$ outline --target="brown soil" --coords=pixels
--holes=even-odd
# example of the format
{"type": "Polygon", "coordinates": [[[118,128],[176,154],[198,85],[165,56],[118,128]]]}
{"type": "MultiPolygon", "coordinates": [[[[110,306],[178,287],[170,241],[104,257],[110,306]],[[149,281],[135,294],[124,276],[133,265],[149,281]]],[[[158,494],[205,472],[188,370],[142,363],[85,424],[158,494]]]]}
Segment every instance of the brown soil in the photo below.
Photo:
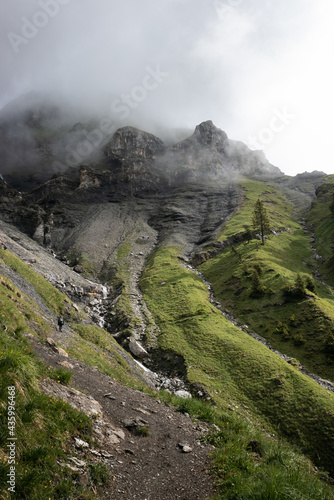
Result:
{"type": "Polygon", "coordinates": [[[199,440],[208,429],[206,424],[193,422],[190,417],[175,411],[146,394],[124,386],[93,368],[56,353],[36,340],[32,340],[34,349],[48,366],[59,367],[59,363],[66,361],[73,366],[73,376],[71,386],[91,396],[101,404],[105,419],[115,427],[123,429],[125,433],[125,439],[116,444],[102,447],[112,456],[102,459],[111,470],[112,480],[108,486],[99,492],[102,499],[133,500],[202,500],[210,498],[215,492],[213,478],[209,475],[210,463],[208,455],[212,448],[199,440]],[[150,436],[136,436],[125,427],[123,420],[140,417],[149,423],[150,436]],[[193,450],[186,454],[179,445],[186,442],[193,450]]]}

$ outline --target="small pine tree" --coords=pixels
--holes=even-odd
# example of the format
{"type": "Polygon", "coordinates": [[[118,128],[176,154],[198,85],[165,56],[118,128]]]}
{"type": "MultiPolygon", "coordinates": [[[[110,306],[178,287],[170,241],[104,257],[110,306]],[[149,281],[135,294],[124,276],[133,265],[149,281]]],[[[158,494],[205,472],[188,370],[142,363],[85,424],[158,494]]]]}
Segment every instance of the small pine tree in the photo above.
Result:
{"type": "Polygon", "coordinates": [[[333,331],[329,330],[328,330],[324,338],[323,339],[324,348],[325,352],[327,352],[331,354],[334,354],[334,335],[333,331]]]}
{"type": "Polygon", "coordinates": [[[289,340],[290,336],[290,333],[288,327],[284,322],[283,324],[280,320],[277,325],[276,328],[275,333],[278,333],[282,335],[282,339],[285,340],[289,340]]]}
{"type": "Polygon", "coordinates": [[[260,264],[259,263],[255,263],[254,265],[254,269],[257,271],[259,276],[261,276],[263,271],[263,270],[260,264]]]}
{"type": "Polygon", "coordinates": [[[256,269],[255,268],[253,274],[252,279],[250,297],[257,298],[259,298],[263,296],[265,292],[266,288],[265,287],[261,282],[259,275],[256,269]]]}
{"type": "Polygon", "coordinates": [[[258,199],[254,206],[253,217],[253,226],[255,231],[259,232],[262,240],[262,245],[264,245],[264,241],[265,235],[269,234],[271,230],[270,222],[267,213],[267,211],[262,201],[258,199]]]}
{"type": "Polygon", "coordinates": [[[306,281],[306,287],[309,291],[314,292],[315,292],[315,284],[313,280],[310,276],[307,276],[306,281]]]}
{"type": "Polygon", "coordinates": [[[330,205],[330,210],[333,216],[334,214],[334,197],[333,195],[333,199],[330,205]]]}
{"type": "Polygon", "coordinates": [[[282,290],[284,295],[288,298],[292,300],[293,299],[300,299],[306,297],[307,293],[305,285],[302,278],[300,274],[298,273],[295,281],[293,285],[289,284],[284,285],[283,289],[282,290]]]}
{"type": "Polygon", "coordinates": [[[293,288],[293,293],[295,297],[299,297],[301,298],[306,296],[306,290],[305,285],[302,278],[300,274],[298,272],[293,288]]]}

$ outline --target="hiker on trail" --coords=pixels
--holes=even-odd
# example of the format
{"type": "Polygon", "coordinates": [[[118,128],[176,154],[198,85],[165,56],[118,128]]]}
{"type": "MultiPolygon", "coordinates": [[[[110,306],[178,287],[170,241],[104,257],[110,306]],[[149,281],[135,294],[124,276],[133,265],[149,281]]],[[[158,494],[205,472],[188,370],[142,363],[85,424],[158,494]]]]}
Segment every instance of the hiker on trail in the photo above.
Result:
{"type": "Polygon", "coordinates": [[[64,324],[64,320],[63,318],[61,314],[58,318],[58,324],[60,333],[62,331],[62,327],[64,324]]]}

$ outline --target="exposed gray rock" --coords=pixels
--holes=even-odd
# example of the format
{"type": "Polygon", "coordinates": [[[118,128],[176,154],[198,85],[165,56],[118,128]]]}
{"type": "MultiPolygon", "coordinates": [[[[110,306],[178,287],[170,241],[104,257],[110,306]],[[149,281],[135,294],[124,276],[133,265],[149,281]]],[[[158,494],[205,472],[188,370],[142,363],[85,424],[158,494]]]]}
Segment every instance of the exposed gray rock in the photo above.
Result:
{"type": "Polygon", "coordinates": [[[106,157],[114,157],[122,159],[136,157],[139,159],[152,159],[165,151],[165,147],[163,143],[160,139],[153,135],[135,128],[127,126],[117,130],[105,148],[106,157]]]}
{"type": "Polygon", "coordinates": [[[192,397],[191,393],[187,391],[183,390],[179,390],[175,392],[175,395],[184,399],[191,399],[192,397]]]}
{"type": "Polygon", "coordinates": [[[149,434],[149,423],[145,420],[140,417],[132,417],[134,418],[130,418],[123,420],[123,425],[131,432],[136,435],[144,436],[149,434]]]}
{"type": "Polygon", "coordinates": [[[130,340],[129,344],[129,348],[132,354],[140,359],[146,358],[148,356],[148,352],[136,341],[132,340],[130,340]]]}
{"type": "Polygon", "coordinates": [[[84,273],[85,272],[85,268],[84,267],[80,265],[77,265],[72,269],[76,272],[80,274],[84,273]]]}
{"type": "Polygon", "coordinates": [[[182,442],[178,444],[178,445],[181,449],[183,453],[191,453],[193,451],[189,444],[186,442],[182,442]]]}
{"type": "Polygon", "coordinates": [[[89,444],[86,442],[80,439],[76,438],[75,439],[75,444],[76,448],[82,449],[87,448],[89,448],[89,444]]]}
{"type": "Polygon", "coordinates": [[[46,393],[61,399],[65,401],[73,407],[91,417],[94,417],[93,431],[101,443],[109,446],[118,444],[125,439],[125,434],[123,430],[113,425],[103,413],[102,406],[95,399],[80,392],[70,387],[66,387],[56,383],[52,380],[46,378],[41,385],[41,390],[46,393]]]}
{"type": "Polygon", "coordinates": [[[49,337],[46,340],[47,345],[54,351],[64,356],[64,357],[68,357],[68,353],[63,349],[59,347],[53,339],[49,337]]]}
{"type": "Polygon", "coordinates": [[[81,460],[76,457],[68,457],[68,460],[72,461],[77,467],[86,467],[86,465],[87,465],[85,461],[81,460]]]}
{"type": "Polygon", "coordinates": [[[73,388],[64,386],[60,384],[58,384],[54,381],[49,379],[45,379],[42,383],[41,388],[42,391],[52,396],[54,396],[63,400],[79,411],[81,411],[88,416],[97,416],[102,414],[102,407],[97,401],[92,398],[87,396],[73,388]]]}
{"type": "Polygon", "coordinates": [[[73,369],[73,365],[70,363],[66,361],[61,361],[63,362],[59,362],[59,365],[64,367],[65,368],[69,369],[67,370],[71,370],[73,369]]]}

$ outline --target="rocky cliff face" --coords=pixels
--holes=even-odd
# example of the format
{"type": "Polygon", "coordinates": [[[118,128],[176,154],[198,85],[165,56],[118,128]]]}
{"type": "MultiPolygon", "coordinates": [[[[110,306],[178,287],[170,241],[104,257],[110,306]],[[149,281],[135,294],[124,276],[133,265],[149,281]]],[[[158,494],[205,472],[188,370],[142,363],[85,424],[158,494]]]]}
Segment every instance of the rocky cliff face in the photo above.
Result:
{"type": "Polygon", "coordinates": [[[193,135],[187,139],[169,148],[165,157],[161,160],[167,171],[169,171],[174,182],[197,181],[212,181],[217,182],[236,181],[240,175],[273,178],[282,176],[280,170],[269,163],[261,152],[251,151],[244,143],[229,140],[226,133],[219,129],[210,121],[206,121],[197,126],[193,135]]]}
{"type": "MultiPolygon", "coordinates": [[[[105,167],[109,172],[111,185],[117,183],[121,192],[126,183],[131,185],[131,190],[136,193],[140,191],[140,187],[136,185],[136,176],[140,175],[144,190],[158,188],[158,183],[163,185],[187,182],[232,178],[238,174],[274,176],[280,175],[279,170],[268,163],[266,159],[258,153],[250,151],[244,144],[229,140],[225,132],[219,129],[210,121],[198,125],[191,137],[168,148],[157,136],[128,126],[120,128],[113,133],[102,132],[95,128],[97,121],[71,123],[69,111],[65,111],[57,105],[37,94],[29,94],[6,106],[0,113],[0,150],[2,161],[0,171],[11,186],[22,191],[28,191],[39,186],[49,180],[55,174],[65,173],[68,168],[86,164],[100,171],[105,167]]],[[[110,130],[116,128],[114,123],[110,130]]]]}
{"type": "MultiPolygon", "coordinates": [[[[1,182],[2,217],[7,221],[12,221],[41,244],[51,247],[58,254],[78,247],[96,262],[97,270],[102,269],[105,263],[137,225],[144,224],[156,231],[158,241],[163,241],[183,247],[187,255],[210,241],[239,206],[243,196],[237,182],[243,176],[270,180],[284,178],[279,170],[268,162],[262,153],[250,150],[246,145],[229,139],[226,133],[218,128],[210,121],[200,123],[190,137],[174,145],[168,147],[156,136],[132,127],[121,127],[98,149],[81,162],[79,153],[87,142],[90,136],[84,124],[78,122],[67,129],[60,130],[54,125],[52,137],[52,124],[60,123],[59,110],[36,102],[30,112],[25,109],[21,123],[16,107],[14,115],[30,137],[29,141],[23,141],[23,151],[29,150],[29,157],[34,158],[33,174],[29,165],[25,171],[21,164],[3,163],[4,172],[11,170],[5,177],[9,183],[1,182]],[[66,170],[52,175],[51,161],[63,161],[71,155],[71,163],[66,170]],[[96,252],[96,243],[99,237],[106,241],[96,252]],[[42,146],[46,152],[42,160],[36,151],[40,151],[42,146]],[[25,190],[23,195],[12,189],[12,185],[25,190]]],[[[10,109],[2,119],[8,130],[13,131],[9,124],[10,109]]],[[[0,146],[5,149],[4,138],[0,146]]]]}
{"type": "Polygon", "coordinates": [[[166,149],[162,141],[153,135],[131,127],[125,127],[116,131],[116,132],[112,137],[105,148],[105,151],[107,158],[116,158],[122,160],[131,159],[134,161],[143,160],[141,161],[154,160],[159,155],[163,153],[166,149]]]}

